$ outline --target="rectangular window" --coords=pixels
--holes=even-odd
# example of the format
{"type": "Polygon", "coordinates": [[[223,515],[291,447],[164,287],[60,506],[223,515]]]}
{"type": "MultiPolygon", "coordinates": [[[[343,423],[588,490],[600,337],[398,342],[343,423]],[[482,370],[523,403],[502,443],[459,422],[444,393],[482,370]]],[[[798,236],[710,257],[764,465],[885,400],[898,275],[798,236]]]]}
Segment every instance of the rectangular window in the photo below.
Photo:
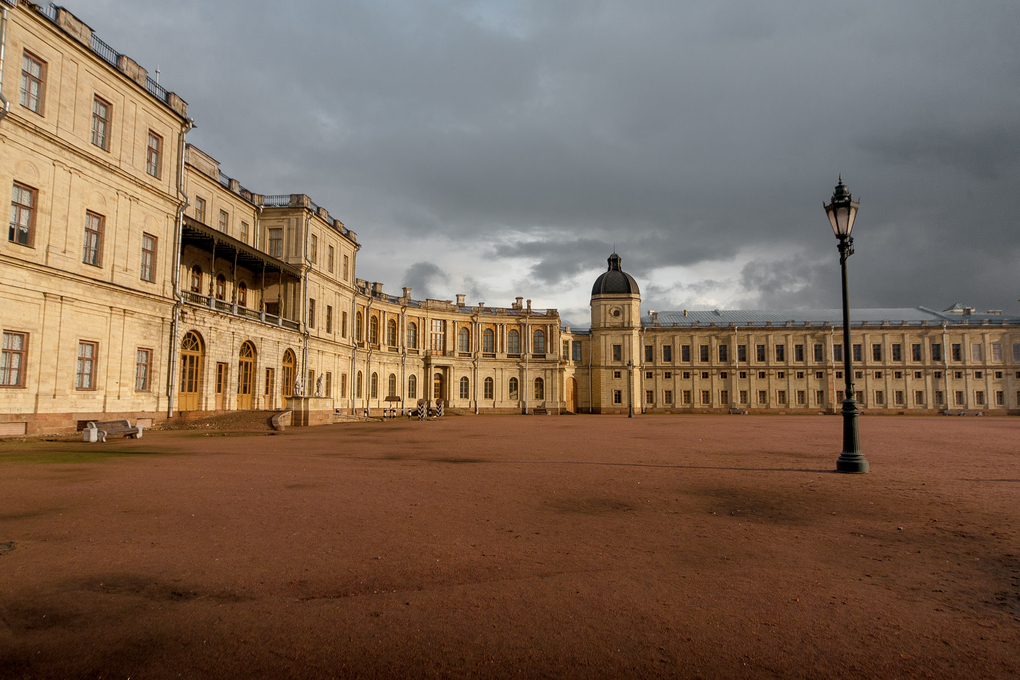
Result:
{"type": "Polygon", "coordinates": [[[801,362],[805,361],[804,345],[800,344],[795,344],[794,349],[794,361],[801,362]]]}
{"type": "Polygon", "coordinates": [[[934,403],[940,405],[944,403],[944,396],[943,391],[937,390],[933,392],[933,397],[934,403]]]}
{"type": "Polygon", "coordinates": [[[249,239],[249,223],[242,221],[240,225],[240,239],[243,243],[247,244],[249,239]]]}
{"type": "Polygon", "coordinates": [[[893,343],[891,347],[892,357],[892,361],[902,361],[902,352],[901,345],[897,343],[893,343]]]}
{"type": "Polygon", "coordinates": [[[663,362],[668,363],[672,362],[672,345],[664,345],[662,348],[662,358],[663,362]]]}
{"type": "Polygon", "coordinates": [[[807,402],[806,397],[806,390],[797,390],[796,393],[797,405],[806,405],[807,402]]]}
{"type": "Polygon", "coordinates": [[[97,360],[97,354],[98,344],[93,342],[79,341],[78,354],[76,370],[76,389],[81,390],[93,390],[95,387],[95,364],[97,360]]]}
{"type": "Polygon", "coordinates": [[[343,259],[343,279],[346,280],[348,279],[348,267],[349,263],[348,256],[344,254],[343,259]]]}
{"type": "Polygon", "coordinates": [[[711,404],[711,391],[707,390],[701,390],[701,404],[706,405],[711,404]]]}
{"type": "Polygon", "coordinates": [[[842,344],[833,344],[833,358],[834,362],[843,362],[843,349],[842,344]]]}
{"type": "Polygon", "coordinates": [[[228,212],[224,210],[219,210],[219,230],[223,233],[228,233],[229,223],[229,216],[228,212]]]}
{"type": "Polygon", "coordinates": [[[720,390],[720,405],[727,405],[729,402],[729,397],[728,390],[720,390]]]}
{"type": "Polygon", "coordinates": [[[155,236],[143,233],[142,242],[142,248],[141,271],[140,276],[143,281],[153,282],[155,279],[155,273],[156,251],[157,240],[155,236]]]}
{"type": "Polygon", "coordinates": [[[995,391],[995,403],[997,406],[1001,406],[1005,405],[1004,398],[1004,391],[995,391]]]}
{"type": "Polygon", "coordinates": [[[709,372],[706,371],[701,373],[701,378],[704,379],[709,379],[710,375],[709,372]]]}
{"type": "Polygon", "coordinates": [[[196,197],[195,210],[195,217],[196,221],[203,224],[205,223],[206,203],[205,199],[200,197],[196,197]]]}
{"type": "Polygon", "coordinates": [[[964,392],[957,390],[955,393],[955,405],[963,405],[965,401],[964,398],[964,392]]]}
{"type": "Polygon", "coordinates": [[[691,349],[690,345],[681,345],[681,362],[691,362],[691,349]]]}
{"type": "Polygon", "coordinates": [[[562,347],[561,356],[566,360],[570,355],[570,343],[566,340],[562,340],[562,347]]]}
{"type": "Polygon", "coordinates": [[[109,151],[109,130],[111,119],[112,108],[109,103],[96,96],[93,103],[93,111],[91,137],[91,143],[105,150],[109,151]]]}
{"type": "Polygon", "coordinates": [[[308,324],[309,328],[315,328],[315,319],[316,301],[313,299],[309,299],[308,304],[308,324]]]}
{"type": "Polygon", "coordinates": [[[668,405],[673,405],[673,394],[672,390],[664,390],[664,403],[668,405]]]}
{"type": "Polygon", "coordinates": [[[954,362],[962,362],[962,345],[959,343],[953,343],[951,346],[951,360],[954,362]]]}
{"type": "Polygon", "coordinates": [[[904,405],[905,401],[904,392],[901,390],[895,390],[894,393],[894,405],[904,405]]]}
{"type": "Polygon", "coordinates": [[[911,357],[912,361],[917,362],[922,361],[922,345],[919,343],[913,343],[911,346],[911,357]]]}
{"type": "Polygon", "coordinates": [[[25,368],[27,357],[27,351],[28,335],[25,333],[4,331],[2,339],[2,351],[0,351],[0,387],[24,387],[25,368]]]}
{"type": "Polygon", "coordinates": [[[852,354],[854,362],[863,362],[863,354],[862,345],[858,343],[855,344],[853,344],[852,349],[853,354],[852,354]]]}
{"type": "Polygon", "coordinates": [[[646,345],[644,349],[645,357],[645,362],[650,362],[648,363],[654,362],[654,345],[646,345]]]}
{"type": "Polygon", "coordinates": [[[271,228],[269,232],[268,254],[273,257],[279,258],[283,257],[283,228],[271,228]]]}
{"type": "MultiPolygon", "coordinates": [[[[347,398],[347,374],[344,372],[341,376],[340,390],[340,394],[341,398],[347,398]]],[[[408,397],[414,398],[416,396],[414,386],[409,383],[408,392],[408,397]]]]}
{"type": "Polygon", "coordinates": [[[738,362],[747,362],[747,345],[742,344],[737,346],[737,356],[738,362]]]}
{"type": "Polygon", "coordinates": [[[665,371],[663,375],[664,379],[668,379],[667,380],[672,378],[672,372],[670,371],[665,371]]]}
{"type": "Polygon", "coordinates": [[[613,390],[613,400],[614,404],[622,404],[622,390],[613,390]]]}
{"type": "Polygon", "coordinates": [[[709,345],[700,345],[699,350],[699,358],[700,362],[709,362],[709,345]]]}
{"type": "Polygon", "coordinates": [[[1020,343],[1013,343],[1012,348],[1013,358],[1014,362],[1020,362],[1020,343]]]}
{"type": "Polygon", "coordinates": [[[814,354],[814,362],[820,362],[824,360],[823,348],[823,344],[814,344],[813,350],[814,354]]]}
{"type": "Polygon", "coordinates": [[[983,361],[983,345],[980,343],[976,343],[971,345],[972,349],[972,357],[973,361],[978,362],[983,361]]]}
{"type": "Polygon", "coordinates": [[[622,361],[622,345],[614,344],[612,347],[612,359],[614,362],[618,362],[622,361]]]}
{"type": "Polygon", "coordinates": [[[824,390],[816,390],[816,396],[815,405],[823,405],[825,400],[824,399],[824,390]]]}
{"type": "Polygon", "coordinates": [[[985,395],[984,391],[979,390],[975,392],[975,401],[977,405],[981,406],[985,405],[985,395]]]}
{"type": "Polygon", "coordinates": [[[620,379],[622,374],[621,375],[621,371],[614,371],[613,374],[613,378],[616,379],[620,379]]]}
{"type": "Polygon", "coordinates": [[[430,349],[436,351],[445,351],[445,320],[433,319],[431,323],[432,330],[431,333],[431,342],[430,349]]]}
{"type": "Polygon", "coordinates": [[[582,361],[582,350],[580,341],[573,341],[571,346],[572,348],[572,357],[573,361],[578,362],[582,361]]]}
{"type": "Polygon", "coordinates": [[[692,404],[692,390],[683,390],[682,395],[682,404],[692,404]]]}
{"type": "Polygon", "coordinates": [[[333,309],[331,305],[327,305],[326,314],[326,333],[332,333],[332,319],[333,309]]]}
{"type": "Polygon", "coordinates": [[[739,390],[739,399],[741,404],[748,404],[748,390],[739,390]]]}
{"type": "Polygon", "coordinates": [[[914,405],[919,406],[924,406],[924,392],[919,390],[914,391],[914,405]]]}
{"type": "Polygon", "coordinates": [[[992,361],[997,362],[1002,362],[1002,347],[1001,343],[991,343],[991,357],[992,361]]]}
{"type": "Polygon", "coordinates": [[[646,390],[646,403],[649,404],[654,404],[654,391],[650,390],[646,390]]]}
{"type": "Polygon", "coordinates": [[[767,404],[767,391],[763,390],[758,390],[758,404],[761,405],[767,404]]]}
{"type": "Polygon", "coordinates": [[[310,258],[313,263],[317,263],[317,235],[310,235],[310,258]]]}
{"type": "Polygon", "coordinates": [[[757,344],[756,347],[756,361],[762,363],[766,362],[766,346],[763,344],[757,344]]]}
{"type": "Polygon", "coordinates": [[[334,259],[335,253],[334,246],[330,245],[328,246],[327,263],[327,269],[329,273],[333,273],[334,265],[334,259]]]}
{"type": "Polygon", "coordinates": [[[224,394],[226,390],[228,371],[227,363],[219,362],[216,365],[215,394],[220,395],[224,394]]]}
{"type": "Polygon", "coordinates": [[[882,378],[882,372],[880,371],[875,371],[874,376],[876,378],[882,378]]]}
{"type": "Polygon", "coordinates": [[[777,344],[775,347],[775,356],[777,362],[781,362],[785,361],[785,346],[781,344],[777,344]]]}
{"type": "Polygon", "coordinates": [[[148,392],[150,389],[150,379],[151,349],[138,348],[136,351],[136,365],[135,390],[139,392],[148,392]]]}
{"type": "Polygon", "coordinates": [[[884,405],[884,392],[880,390],[875,391],[875,403],[878,405],[884,405]]]}
{"type": "Polygon", "coordinates": [[[148,140],[146,160],[146,173],[158,179],[161,174],[161,159],[163,142],[161,137],[150,130],[148,133],[148,140]]]}
{"type": "Polygon", "coordinates": [[[94,213],[87,212],[84,232],[83,251],[83,262],[87,264],[99,267],[101,266],[102,248],[103,217],[94,213]]]}
{"type": "Polygon", "coordinates": [[[23,55],[23,59],[20,94],[20,105],[42,116],[43,111],[44,95],[45,63],[26,51],[23,55]]]}
{"type": "Polygon", "coordinates": [[[785,390],[777,390],[777,403],[782,404],[787,404],[787,396],[785,390]]]}
{"type": "Polygon", "coordinates": [[[341,322],[341,326],[340,330],[342,339],[347,337],[347,312],[342,312],[341,322]]]}
{"type": "Polygon", "coordinates": [[[873,361],[882,361],[882,344],[872,344],[872,351],[873,361]]]}
{"type": "Polygon", "coordinates": [[[36,198],[36,190],[16,182],[13,185],[9,234],[9,242],[32,247],[34,241],[34,229],[36,198]]]}
{"type": "Polygon", "coordinates": [[[719,362],[723,363],[728,362],[728,345],[720,344],[718,347],[718,352],[719,362]]]}
{"type": "MultiPolygon", "coordinates": [[[[274,382],[274,368],[267,368],[265,374],[265,381],[264,394],[267,396],[271,396],[274,382]]],[[[267,401],[267,408],[272,404],[267,401]]]]}
{"type": "Polygon", "coordinates": [[[649,371],[645,373],[645,378],[649,380],[653,379],[654,375],[653,371],[649,371]]]}
{"type": "Polygon", "coordinates": [[[983,372],[981,371],[975,371],[974,373],[974,377],[978,379],[984,378],[983,377],[983,372]]]}
{"type": "Polygon", "coordinates": [[[325,398],[331,398],[332,378],[331,372],[325,372],[325,392],[324,394],[325,398]]]}

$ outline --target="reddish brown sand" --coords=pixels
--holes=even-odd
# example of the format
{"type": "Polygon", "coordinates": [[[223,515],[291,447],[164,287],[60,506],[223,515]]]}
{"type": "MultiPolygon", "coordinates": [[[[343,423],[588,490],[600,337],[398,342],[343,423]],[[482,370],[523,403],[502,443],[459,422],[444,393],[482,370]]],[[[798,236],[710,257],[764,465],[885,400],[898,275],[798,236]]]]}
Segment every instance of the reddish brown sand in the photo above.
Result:
{"type": "Polygon", "coordinates": [[[148,432],[142,441],[0,443],[0,678],[648,677],[767,678],[1016,677],[1020,671],[1020,539],[1017,532],[1020,418],[863,417],[860,438],[873,472],[858,476],[832,473],[841,440],[840,418],[727,416],[448,417],[438,422],[362,423],[290,430],[280,435],[224,436],[198,431],[148,432]]]}

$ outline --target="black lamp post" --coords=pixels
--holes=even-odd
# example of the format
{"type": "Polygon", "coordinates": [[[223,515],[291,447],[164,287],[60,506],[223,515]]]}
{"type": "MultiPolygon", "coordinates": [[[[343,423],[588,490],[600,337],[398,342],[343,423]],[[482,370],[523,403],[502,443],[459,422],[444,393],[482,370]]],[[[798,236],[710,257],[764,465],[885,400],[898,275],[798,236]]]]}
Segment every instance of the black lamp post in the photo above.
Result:
{"type": "Polygon", "coordinates": [[[633,397],[633,367],[634,365],[632,360],[628,360],[627,366],[628,368],[628,418],[634,418],[633,397]]]}
{"type": "Polygon", "coordinates": [[[845,385],[845,397],[842,403],[843,429],[843,449],[837,461],[836,471],[843,473],[866,473],[869,469],[869,464],[860,451],[858,427],[858,411],[852,376],[850,324],[846,260],[854,253],[851,233],[860,202],[854,200],[840,177],[829,204],[825,209],[838,243],[842,276],[843,350],[845,385]]]}

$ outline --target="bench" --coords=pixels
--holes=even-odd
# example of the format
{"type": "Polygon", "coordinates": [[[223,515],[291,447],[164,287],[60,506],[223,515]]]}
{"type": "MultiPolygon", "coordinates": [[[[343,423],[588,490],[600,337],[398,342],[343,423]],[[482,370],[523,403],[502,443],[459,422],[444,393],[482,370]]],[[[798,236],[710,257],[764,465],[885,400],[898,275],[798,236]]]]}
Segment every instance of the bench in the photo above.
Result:
{"type": "Polygon", "coordinates": [[[143,428],[141,425],[132,426],[128,420],[97,422],[91,421],[87,424],[83,435],[84,441],[93,442],[99,441],[105,443],[107,435],[117,435],[121,434],[130,438],[142,438],[143,428]]]}

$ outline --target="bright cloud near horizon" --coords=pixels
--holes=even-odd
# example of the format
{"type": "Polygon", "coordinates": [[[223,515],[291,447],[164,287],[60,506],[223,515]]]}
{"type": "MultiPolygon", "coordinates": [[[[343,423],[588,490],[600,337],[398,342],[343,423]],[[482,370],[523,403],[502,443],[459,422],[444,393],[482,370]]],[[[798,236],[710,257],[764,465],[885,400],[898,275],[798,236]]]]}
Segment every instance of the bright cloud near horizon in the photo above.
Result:
{"type": "Polygon", "coordinates": [[[467,295],[469,301],[506,306],[520,295],[539,307],[558,307],[567,325],[587,326],[590,289],[614,247],[642,289],[644,309],[793,308],[840,306],[837,247],[823,211],[839,174],[861,203],[850,266],[851,304],[860,307],[947,307],[956,303],[1020,314],[1020,248],[1014,211],[1020,178],[1020,2],[878,1],[847,3],[783,0],[772,2],[609,0],[292,0],[288,3],[230,0],[71,0],[66,6],[118,51],[128,54],[186,100],[197,127],[187,139],[221,162],[221,170],[259,194],[306,193],[359,234],[358,274],[393,293],[412,285],[415,298],[467,295]]]}

